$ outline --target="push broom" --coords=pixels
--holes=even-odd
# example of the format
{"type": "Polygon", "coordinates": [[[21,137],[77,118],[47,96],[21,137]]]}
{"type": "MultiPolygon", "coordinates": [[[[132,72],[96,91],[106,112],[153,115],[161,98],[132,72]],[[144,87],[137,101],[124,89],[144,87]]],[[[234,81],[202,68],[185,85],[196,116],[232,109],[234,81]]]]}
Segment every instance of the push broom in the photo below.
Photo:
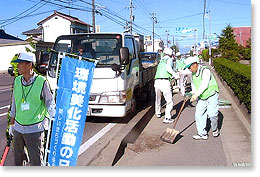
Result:
{"type": "Polygon", "coordinates": [[[173,144],[173,143],[175,139],[179,133],[179,131],[175,130],[175,128],[180,117],[180,115],[187,101],[191,96],[192,95],[188,95],[184,98],[183,103],[178,114],[174,123],[173,124],[173,128],[171,129],[172,128],[167,128],[165,132],[161,135],[160,139],[163,141],[173,144]]]}

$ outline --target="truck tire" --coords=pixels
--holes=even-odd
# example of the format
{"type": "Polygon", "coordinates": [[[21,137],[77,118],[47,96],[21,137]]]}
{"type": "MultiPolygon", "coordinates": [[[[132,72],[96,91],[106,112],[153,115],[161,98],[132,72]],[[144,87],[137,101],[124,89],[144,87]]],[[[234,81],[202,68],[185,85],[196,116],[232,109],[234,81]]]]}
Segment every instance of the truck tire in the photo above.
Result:
{"type": "Polygon", "coordinates": [[[129,114],[134,115],[136,113],[137,109],[136,95],[135,93],[134,93],[131,103],[131,113],[129,114]]]}

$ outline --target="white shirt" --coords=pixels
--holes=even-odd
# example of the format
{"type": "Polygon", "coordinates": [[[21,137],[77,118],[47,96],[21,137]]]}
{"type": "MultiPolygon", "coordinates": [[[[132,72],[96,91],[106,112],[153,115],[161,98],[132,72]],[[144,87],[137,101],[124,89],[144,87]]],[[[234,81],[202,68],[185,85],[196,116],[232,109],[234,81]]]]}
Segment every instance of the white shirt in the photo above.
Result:
{"type": "Polygon", "coordinates": [[[175,78],[178,77],[177,73],[174,72],[173,67],[173,59],[168,56],[166,56],[166,57],[170,58],[166,60],[166,68],[167,72],[169,72],[172,76],[173,77],[175,78]]]}

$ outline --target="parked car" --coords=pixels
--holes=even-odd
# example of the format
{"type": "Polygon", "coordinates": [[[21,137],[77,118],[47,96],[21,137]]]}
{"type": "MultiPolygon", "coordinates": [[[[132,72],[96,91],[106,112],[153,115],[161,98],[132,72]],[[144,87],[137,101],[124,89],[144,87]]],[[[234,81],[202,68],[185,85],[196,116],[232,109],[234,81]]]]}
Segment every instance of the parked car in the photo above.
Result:
{"type": "Polygon", "coordinates": [[[14,76],[15,75],[14,70],[12,66],[11,65],[8,69],[8,71],[9,75],[14,76]]]}

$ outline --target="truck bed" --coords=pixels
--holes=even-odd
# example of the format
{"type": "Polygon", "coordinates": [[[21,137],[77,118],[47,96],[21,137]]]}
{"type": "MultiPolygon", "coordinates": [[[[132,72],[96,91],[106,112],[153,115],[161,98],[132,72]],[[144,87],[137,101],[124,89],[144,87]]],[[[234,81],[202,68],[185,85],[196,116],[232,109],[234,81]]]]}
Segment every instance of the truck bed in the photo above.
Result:
{"type": "Polygon", "coordinates": [[[141,76],[140,80],[141,80],[140,86],[142,87],[152,80],[153,79],[154,79],[156,73],[157,67],[157,65],[153,65],[151,66],[146,68],[142,68],[141,76]]]}

